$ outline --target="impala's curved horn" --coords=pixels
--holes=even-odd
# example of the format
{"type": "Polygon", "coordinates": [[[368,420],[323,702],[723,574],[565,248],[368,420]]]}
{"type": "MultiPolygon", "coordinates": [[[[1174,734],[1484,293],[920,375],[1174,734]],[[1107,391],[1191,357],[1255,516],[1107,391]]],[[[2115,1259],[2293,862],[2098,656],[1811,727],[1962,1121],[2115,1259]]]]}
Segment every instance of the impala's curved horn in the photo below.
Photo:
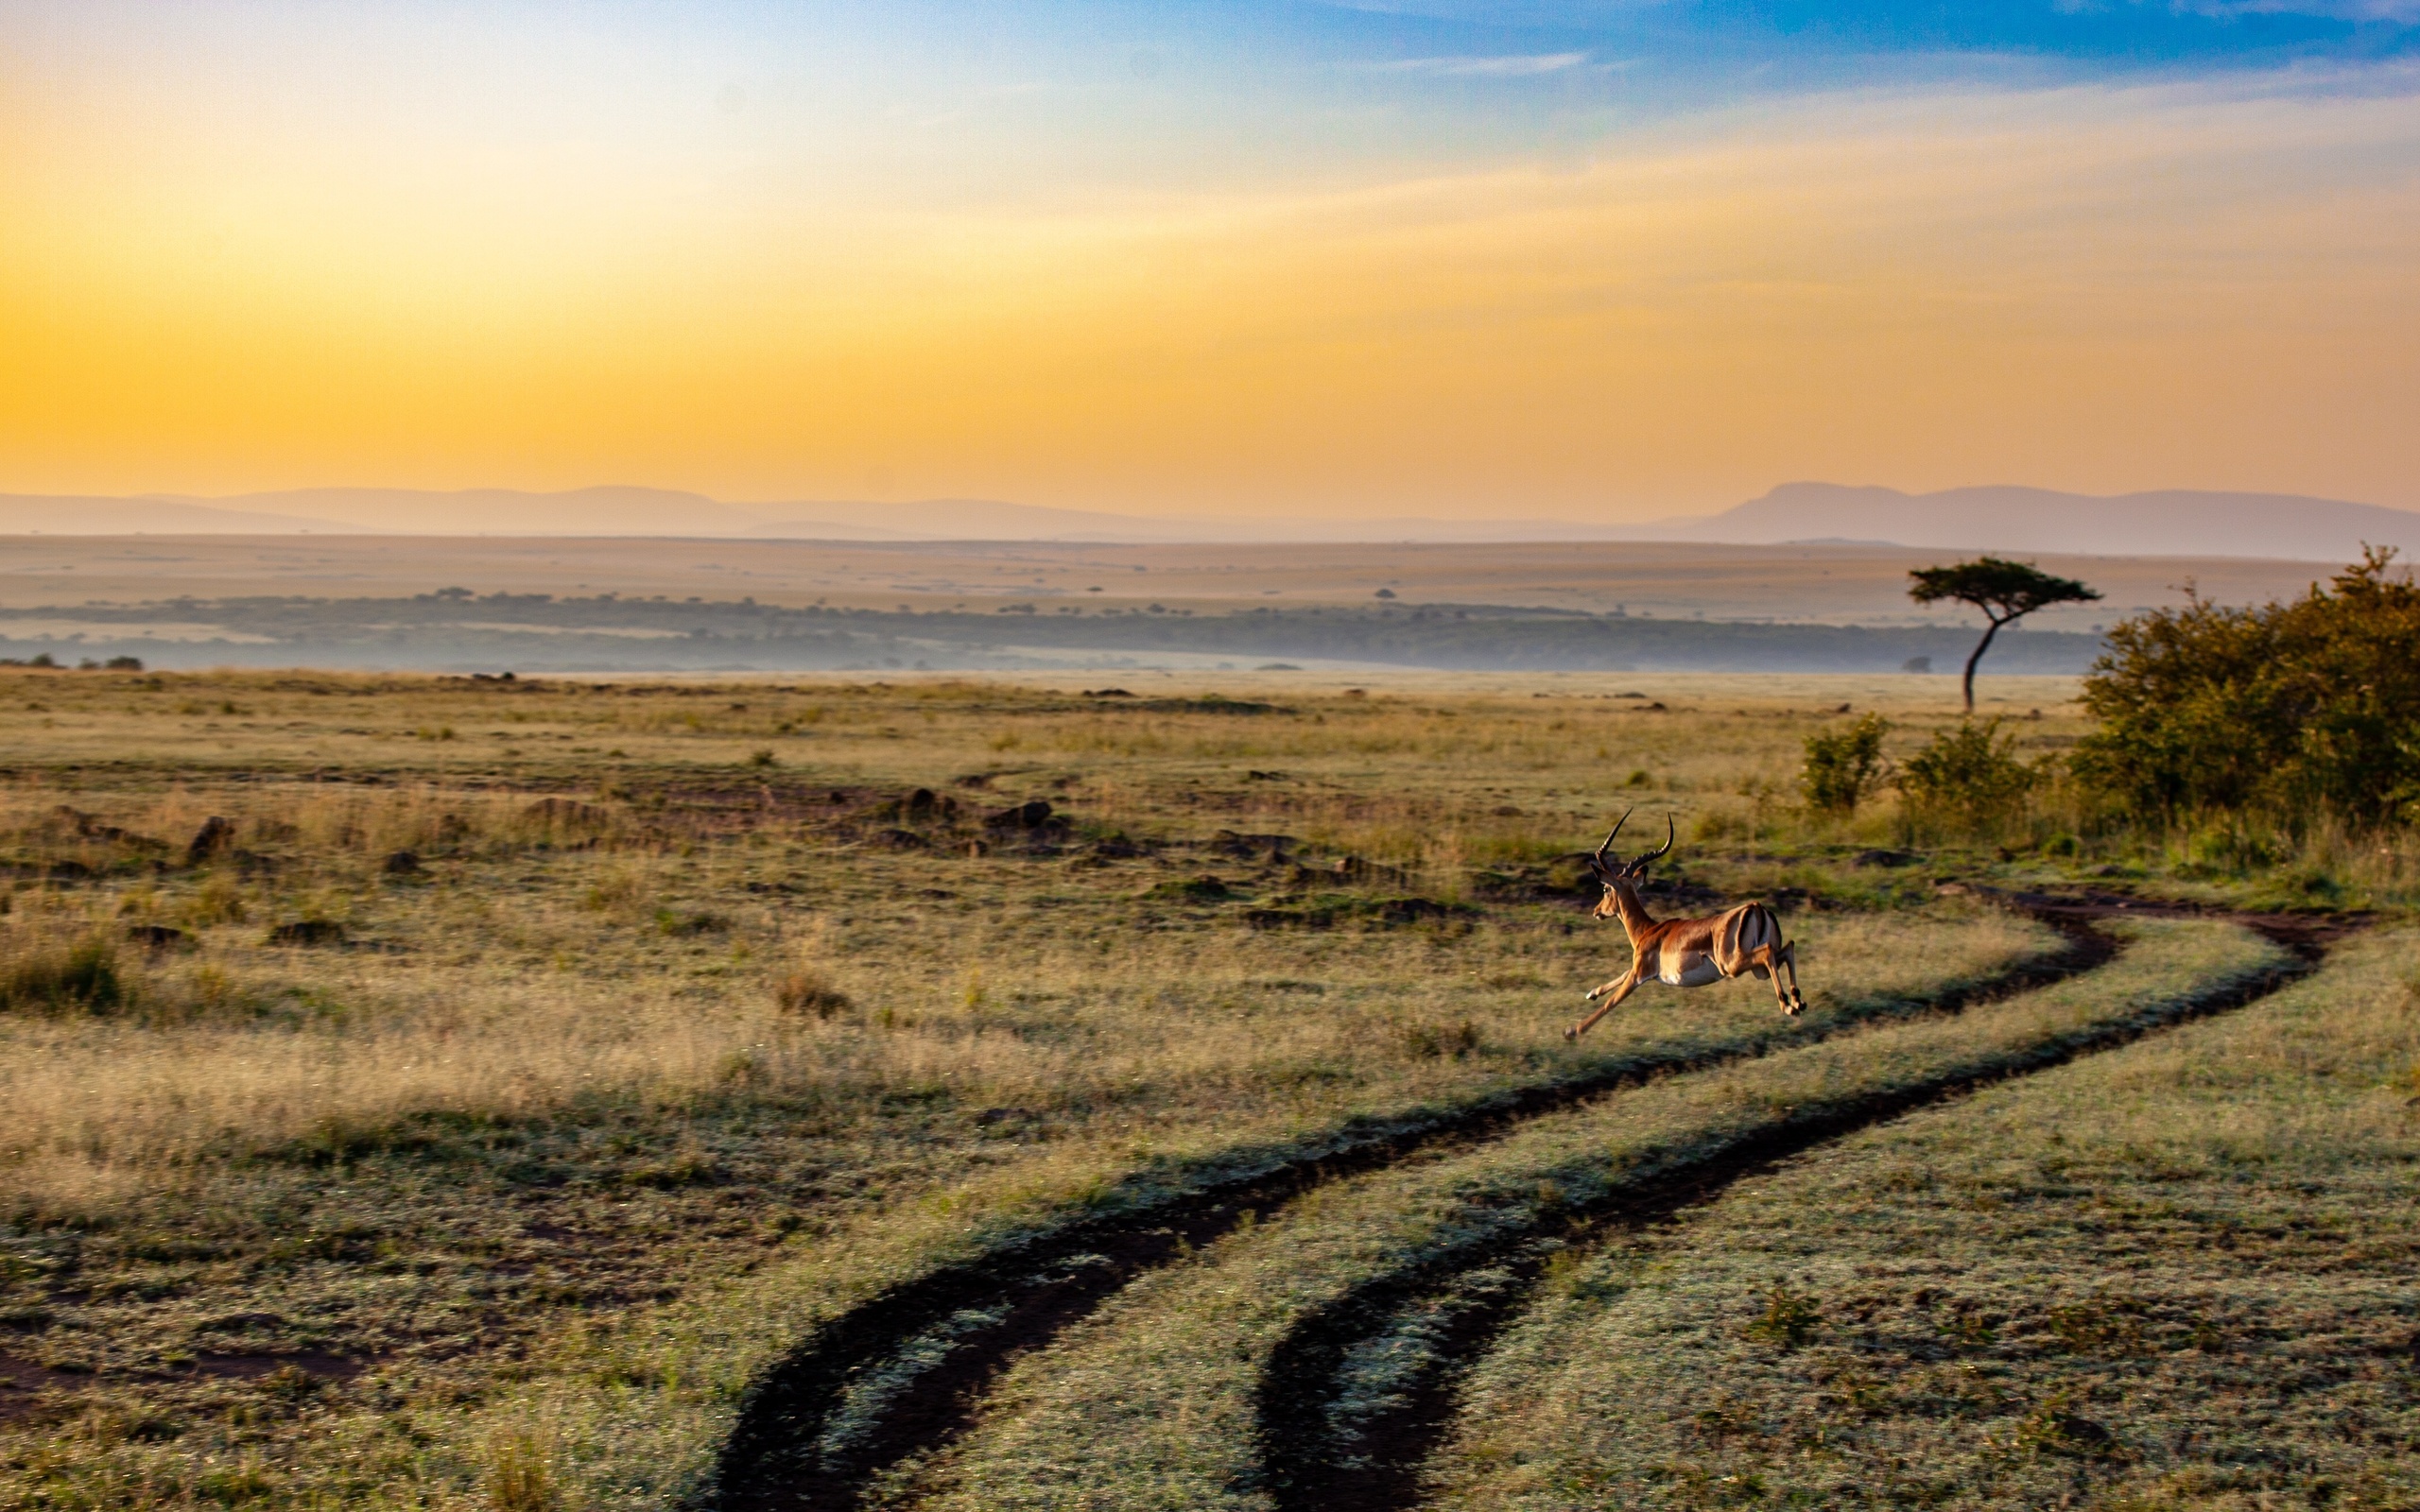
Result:
{"type": "Polygon", "coordinates": [[[1634,809],[1634,804],[1632,810],[1628,809],[1591,857],[1591,870],[1603,872],[1609,869],[1606,866],[1606,854],[1622,826],[1634,809]]]}
{"type": "Polygon", "coordinates": [[[1676,837],[1676,832],[1671,816],[1668,814],[1668,839],[1658,850],[1642,854],[1630,864],[1631,869],[1635,870],[1641,868],[1668,852],[1676,837]]]}

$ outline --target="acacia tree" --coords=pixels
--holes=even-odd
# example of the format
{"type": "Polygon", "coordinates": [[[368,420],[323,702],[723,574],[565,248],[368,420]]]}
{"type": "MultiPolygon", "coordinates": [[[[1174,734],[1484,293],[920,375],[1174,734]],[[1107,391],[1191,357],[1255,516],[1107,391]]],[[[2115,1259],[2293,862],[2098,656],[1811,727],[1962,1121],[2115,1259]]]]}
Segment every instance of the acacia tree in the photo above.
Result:
{"type": "Polygon", "coordinates": [[[1974,679],[1978,664],[2001,627],[2035,610],[2056,604],[2098,600],[2103,595],[2080,581],[2044,573],[2032,565],[1987,556],[1951,566],[1912,570],[1910,598],[1924,605],[1946,599],[1965,603],[1982,611],[1989,622],[1985,632],[1965,663],[1962,680],[1963,705],[1970,715],[1974,708],[1974,679]]]}

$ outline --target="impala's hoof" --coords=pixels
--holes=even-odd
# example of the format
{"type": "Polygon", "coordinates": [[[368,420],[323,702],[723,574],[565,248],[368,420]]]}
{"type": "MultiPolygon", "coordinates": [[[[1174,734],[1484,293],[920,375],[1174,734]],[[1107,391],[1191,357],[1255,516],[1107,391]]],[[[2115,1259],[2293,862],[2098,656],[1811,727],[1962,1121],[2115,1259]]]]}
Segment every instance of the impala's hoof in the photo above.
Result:
{"type": "Polygon", "coordinates": [[[1580,1030],[1575,1026],[1571,1026],[1564,1029],[1562,1036],[1566,1042],[1573,1042],[1579,1038],[1580,1030]]]}

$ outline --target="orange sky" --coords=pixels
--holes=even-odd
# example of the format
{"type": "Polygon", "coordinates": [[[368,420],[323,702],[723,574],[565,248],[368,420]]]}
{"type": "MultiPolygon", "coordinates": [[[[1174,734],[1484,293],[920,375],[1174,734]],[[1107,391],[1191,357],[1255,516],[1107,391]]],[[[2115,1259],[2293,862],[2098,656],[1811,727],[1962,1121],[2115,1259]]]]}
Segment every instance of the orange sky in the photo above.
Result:
{"type": "MultiPolygon", "coordinates": [[[[2420,116],[2404,74],[2348,89],[2281,76],[1833,88],[1698,103],[1543,146],[1319,154],[1315,119],[1297,157],[1218,156],[1187,174],[1055,172],[959,134],[911,154],[918,125],[873,113],[820,135],[796,118],[764,127],[710,65],[626,107],[574,67],[519,106],[440,107],[400,86],[354,100],[327,78],[254,100],[223,78],[52,36],[0,76],[0,491],[226,492],[337,483],[438,488],[647,483],[737,498],[983,496],[1124,511],[1636,517],[1719,507],[1800,476],[1923,489],[2003,480],[2093,491],[2183,486],[2295,491],[2420,506],[2420,116]],[[985,182],[964,169],[980,149],[1010,164],[985,182]]],[[[1044,143],[1118,129],[1096,103],[1002,125],[1044,143]]]]}

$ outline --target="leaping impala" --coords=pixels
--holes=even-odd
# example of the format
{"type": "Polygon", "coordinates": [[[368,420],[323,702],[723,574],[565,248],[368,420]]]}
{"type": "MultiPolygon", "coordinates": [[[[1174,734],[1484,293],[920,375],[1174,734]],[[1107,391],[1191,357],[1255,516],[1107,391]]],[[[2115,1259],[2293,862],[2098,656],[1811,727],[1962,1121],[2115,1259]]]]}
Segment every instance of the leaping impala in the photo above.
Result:
{"type": "Polygon", "coordinates": [[[1675,833],[1668,815],[1668,837],[1664,845],[1627,863],[1607,860],[1606,853],[1629,815],[1627,811],[1588,862],[1604,891],[1592,912],[1595,918],[1619,918],[1634,954],[1629,971],[1586,993],[1586,1001],[1606,1000],[1591,1013],[1564,1031],[1564,1039],[1574,1041],[1648,979],[1677,988],[1694,988],[1747,974],[1772,981],[1781,1011],[1793,1017],[1806,1006],[1795,977],[1794,946],[1787,941],[1776,915],[1762,902],[1747,902],[1713,917],[1657,920],[1647,912],[1636,886],[1649,866],[1670,850],[1675,833]]]}

